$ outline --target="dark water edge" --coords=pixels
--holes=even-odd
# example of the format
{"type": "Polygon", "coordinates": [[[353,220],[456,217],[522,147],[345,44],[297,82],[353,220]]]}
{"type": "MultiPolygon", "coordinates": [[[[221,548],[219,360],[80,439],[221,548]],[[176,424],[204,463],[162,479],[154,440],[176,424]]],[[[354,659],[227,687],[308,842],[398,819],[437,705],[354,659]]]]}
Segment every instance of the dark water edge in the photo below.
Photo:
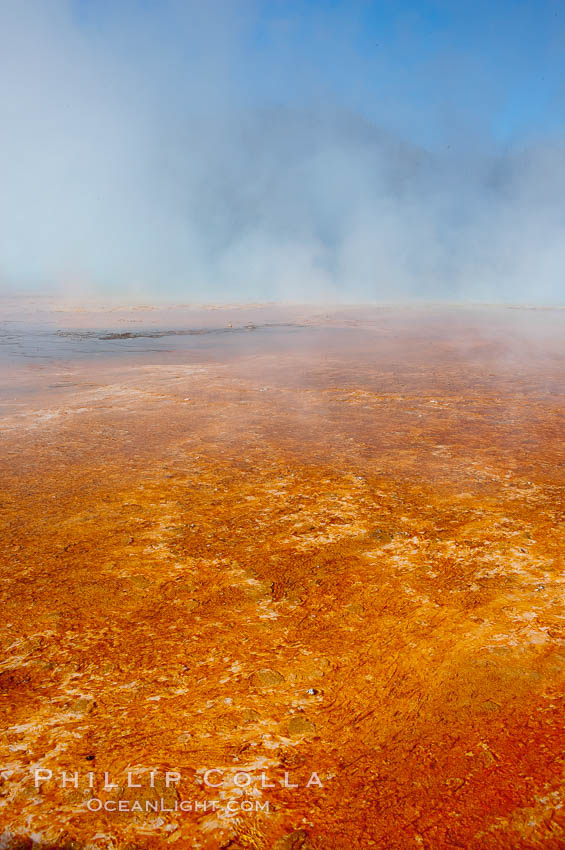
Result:
{"type": "Polygon", "coordinates": [[[0,364],[5,366],[21,364],[30,360],[46,362],[59,360],[64,361],[94,357],[118,357],[124,354],[136,354],[190,350],[201,351],[218,347],[226,352],[230,348],[261,348],[272,344],[276,350],[283,344],[283,339],[288,333],[316,330],[296,323],[281,323],[249,324],[234,328],[224,327],[175,329],[147,328],[137,331],[117,331],[106,328],[93,330],[71,329],[47,331],[44,325],[36,326],[5,322],[0,329],[0,364]]]}

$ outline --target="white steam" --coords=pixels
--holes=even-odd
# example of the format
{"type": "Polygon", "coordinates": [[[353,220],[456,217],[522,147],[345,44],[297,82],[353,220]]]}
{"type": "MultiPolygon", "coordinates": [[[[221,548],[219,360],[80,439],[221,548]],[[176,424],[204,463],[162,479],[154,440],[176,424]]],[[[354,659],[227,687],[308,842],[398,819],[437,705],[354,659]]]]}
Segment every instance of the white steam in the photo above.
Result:
{"type": "Polygon", "coordinates": [[[325,82],[324,70],[295,60],[281,40],[273,51],[272,80],[253,80],[248,57],[260,49],[252,41],[260,8],[250,2],[102,3],[99,17],[86,15],[93,4],[56,0],[8,0],[0,5],[0,187],[0,285],[3,289],[111,293],[192,300],[230,299],[367,300],[402,297],[564,302],[565,294],[565,146],[561,140],[502,151],[487,143],[423,147],[394,132],[385,114],[381,122],[369,117],[325,82]],[[287,73],[296,85],[295,97],[283,96],[279,77],[287,73]]]}

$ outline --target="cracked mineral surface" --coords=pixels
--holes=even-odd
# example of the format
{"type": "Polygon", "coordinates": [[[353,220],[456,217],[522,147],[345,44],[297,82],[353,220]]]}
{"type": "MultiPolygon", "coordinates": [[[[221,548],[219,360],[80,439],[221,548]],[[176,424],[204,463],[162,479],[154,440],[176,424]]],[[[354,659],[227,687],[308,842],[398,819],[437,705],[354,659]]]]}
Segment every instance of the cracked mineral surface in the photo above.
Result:
{"type": "Polygon", "coordinates": [[[6,304],[1,331],[1,487],[0,847],[328,850],[332,848],[562,848],[565,844],[564,779],[565,311],[485,308],[280,308],[259,305],[213,309],[73,308],[38,300],[6,304]]]}

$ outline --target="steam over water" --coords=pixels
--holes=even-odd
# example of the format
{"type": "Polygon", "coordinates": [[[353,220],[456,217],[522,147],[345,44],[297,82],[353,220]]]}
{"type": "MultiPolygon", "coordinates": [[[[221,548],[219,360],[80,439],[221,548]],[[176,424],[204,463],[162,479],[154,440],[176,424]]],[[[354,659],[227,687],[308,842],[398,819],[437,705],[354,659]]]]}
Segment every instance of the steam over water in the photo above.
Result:
{"type": "Polygon", "coordinates": [[[468,380],[483,388],[497,375],[508,374],[514,380],[526,379],[531,392],[542,395],[562,390],[547,379],[563,356],[565,310],[557,309],[419,306],[319,307],[258,305],[200,308],[178,305],[174,309],[149,306],[127,307],[92,305],[88,310],[50,299],[4,299],[0,331],[0,395],[4,410],[26,406],[38,393],[44,406],[81,387],[99,386],[109,380],[127,380],[139,371],[183,364],[203,368],[213,364],[236,370],[244,379],[307,386],[334,379],[354,388],[364,367],[375,372],[375,392],[379,392],[379,374],[385,382],[398,373],[399,387],[407,382],[414,393],[426,386],[432,391],[439,374],[445,390],[448,386],[450,370],[466,362],[468,380]],[[535,377],[540,369],[544,380],[535,377]]]}

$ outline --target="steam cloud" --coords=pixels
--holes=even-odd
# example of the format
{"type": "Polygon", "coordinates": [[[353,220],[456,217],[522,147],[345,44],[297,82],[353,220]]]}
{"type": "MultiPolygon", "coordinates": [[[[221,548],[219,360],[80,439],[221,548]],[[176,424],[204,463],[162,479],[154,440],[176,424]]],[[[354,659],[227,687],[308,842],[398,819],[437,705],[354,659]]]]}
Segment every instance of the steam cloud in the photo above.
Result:
{"type": "MultiPolygon", "coordinates": [[[[333,36],[324,36],[323,18],[306,22],[322,43],[312,61],[287,34],[296,23],[279,2],[267,39],[256,35],[263,8],[251,2],[74,3],[67,0],[7,0],[0,7],[0,102],[2,118],[0,145],[0,287],[7,291],[60,290],[196,300],[227,299],[369,300],[402,297],[519,301],[564,301],[565,147],[560,138],[503,149],[482,137],[425,144],[395,120],[394,104],[384,99],[382,109],[364,110],[354,93],[363,76],[352,52],[333,53],[339,30],[346,46],[355,22],[354,3],[348,20],[333,20],[333,36]],[[349,94],[335,82],[344,67],[349,94]],[[320,65],[324,57],[335,66],[326,73],[320,65]]],[[[446,92],[429,95],[440,103],[446,92]]]]}

